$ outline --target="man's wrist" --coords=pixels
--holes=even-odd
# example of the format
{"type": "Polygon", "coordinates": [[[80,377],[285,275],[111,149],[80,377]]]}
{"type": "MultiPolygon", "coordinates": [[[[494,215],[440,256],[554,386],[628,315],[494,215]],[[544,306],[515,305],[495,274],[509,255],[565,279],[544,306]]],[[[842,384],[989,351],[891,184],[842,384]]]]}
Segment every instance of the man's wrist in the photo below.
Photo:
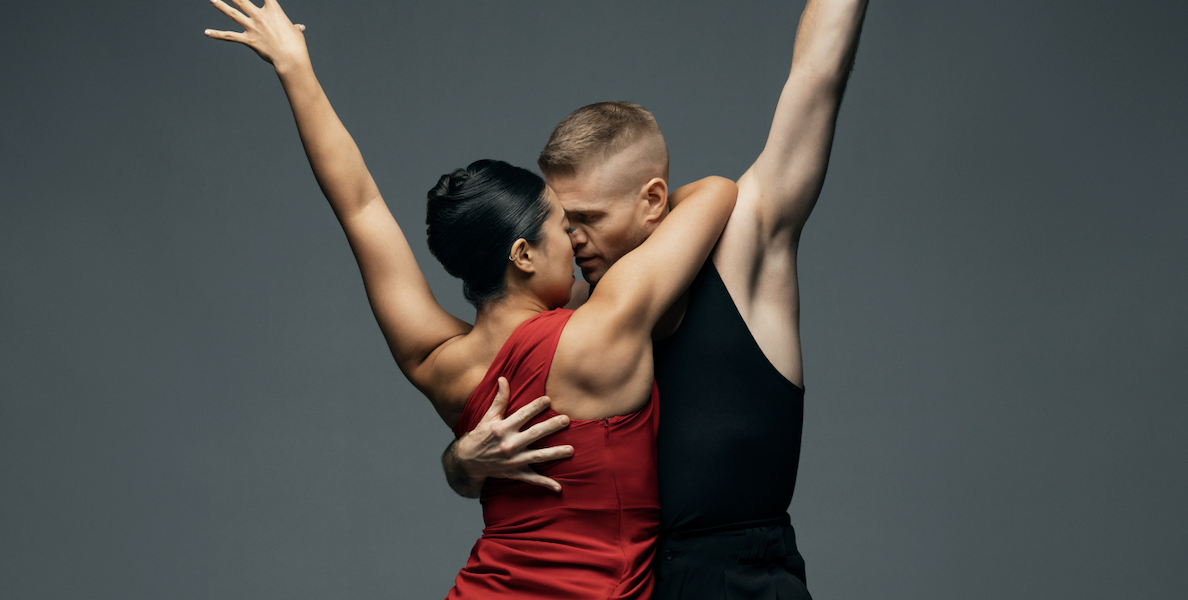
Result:
{"type": "Polygon", "coordinates": [[[461,496],[474,498],[479,496],[484,478],[473,475],[466,467],[467,462],[462,459],[458,452],[459,442],[464,438],[457,438],[446,449],[442,456],[443,469],[450,487],[461,496]]]}

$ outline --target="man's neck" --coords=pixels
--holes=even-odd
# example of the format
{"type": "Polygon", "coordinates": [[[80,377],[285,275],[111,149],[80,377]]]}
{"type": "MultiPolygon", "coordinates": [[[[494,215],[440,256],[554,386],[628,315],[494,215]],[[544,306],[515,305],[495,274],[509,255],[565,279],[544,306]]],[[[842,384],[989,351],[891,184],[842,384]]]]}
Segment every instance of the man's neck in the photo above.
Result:
{"type": "Polygon", "coordinates": [[[589,283],[584,280],[576,280],[571,288],[571,299],[563,308],[575,310],[584,304],[593,292],[594,285],[589,283]]]}

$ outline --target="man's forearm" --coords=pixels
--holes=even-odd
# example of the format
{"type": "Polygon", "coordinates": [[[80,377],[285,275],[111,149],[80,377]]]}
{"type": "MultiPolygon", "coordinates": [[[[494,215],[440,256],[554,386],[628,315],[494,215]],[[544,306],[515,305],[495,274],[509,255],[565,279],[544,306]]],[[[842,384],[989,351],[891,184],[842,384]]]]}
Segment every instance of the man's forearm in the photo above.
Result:
{"type": "Polygon", "coordinates": [[[739,207],[754,203],[759,215],[758,222],[765,224],[760,234],[768,237],[761,243],[766,247],[782,236],[793,239],[805,223],[820,192],[827,166],[840,102],[853,62],[867,4],[865,0],[810,0],[801,18],[796,39],[791,71],[778,102],[767,143],[750,171],[740,179],[739,207]],[[760,192],[751,193],[750,188],[757,185],[760,192]]]}
{"type": "Polygon", "coordinates": [[[466,470],[456,452],[456,439],[447,446],[442,455],[442,464],[448,484],[456,493],[464,497],[471,498],[479,498],[484,479],[475,480],[466,470]]]}
{"type": "Polygon", "coordinates": [[[806,7],[800,21],[793,56],[792,72],[800,71],[814,77],[824,76],[829,79],[840,97],[853,65],[867,4],[866,0],[811,0],[806,7]]]}

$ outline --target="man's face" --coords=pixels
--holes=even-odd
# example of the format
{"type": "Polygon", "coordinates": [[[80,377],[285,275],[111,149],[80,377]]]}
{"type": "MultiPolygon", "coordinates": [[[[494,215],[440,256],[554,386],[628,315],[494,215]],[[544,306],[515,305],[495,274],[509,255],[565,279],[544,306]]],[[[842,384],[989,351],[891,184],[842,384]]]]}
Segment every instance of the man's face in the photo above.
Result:
{"type": "Polygon", "coordinates": [[[567,214],[571,229],[570,238],[573,245],[576,262],[587,282],[595,284],[618,259],[644,242],[656,224],[648,222],[648,202],[639,197],[639,192],[609,177],[609,163],[598,168],[572,176],[548,178],[548,182],[567,214]]]}

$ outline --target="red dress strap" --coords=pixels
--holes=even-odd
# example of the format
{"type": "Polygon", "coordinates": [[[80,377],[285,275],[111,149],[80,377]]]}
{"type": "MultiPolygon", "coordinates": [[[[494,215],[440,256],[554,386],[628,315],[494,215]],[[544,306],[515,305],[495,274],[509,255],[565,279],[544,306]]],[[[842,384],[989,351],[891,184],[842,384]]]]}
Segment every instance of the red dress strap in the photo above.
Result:
{"type": "Polygon", "coordinates": [[[531,317],[516,328],[495,357],[484,378],[468,398],[462,414],[453,430],[457,437],[475,428],[492,404],[496,393],[498,376],[508,378],[512,400],[506,412],[510,413],[544,394],[544,385],[562,330],[574,311],[570,309],[554,309],[531,317]],[[530,389],[539,389],[540,393],[525,400],[521,397],[530,389]]]}

